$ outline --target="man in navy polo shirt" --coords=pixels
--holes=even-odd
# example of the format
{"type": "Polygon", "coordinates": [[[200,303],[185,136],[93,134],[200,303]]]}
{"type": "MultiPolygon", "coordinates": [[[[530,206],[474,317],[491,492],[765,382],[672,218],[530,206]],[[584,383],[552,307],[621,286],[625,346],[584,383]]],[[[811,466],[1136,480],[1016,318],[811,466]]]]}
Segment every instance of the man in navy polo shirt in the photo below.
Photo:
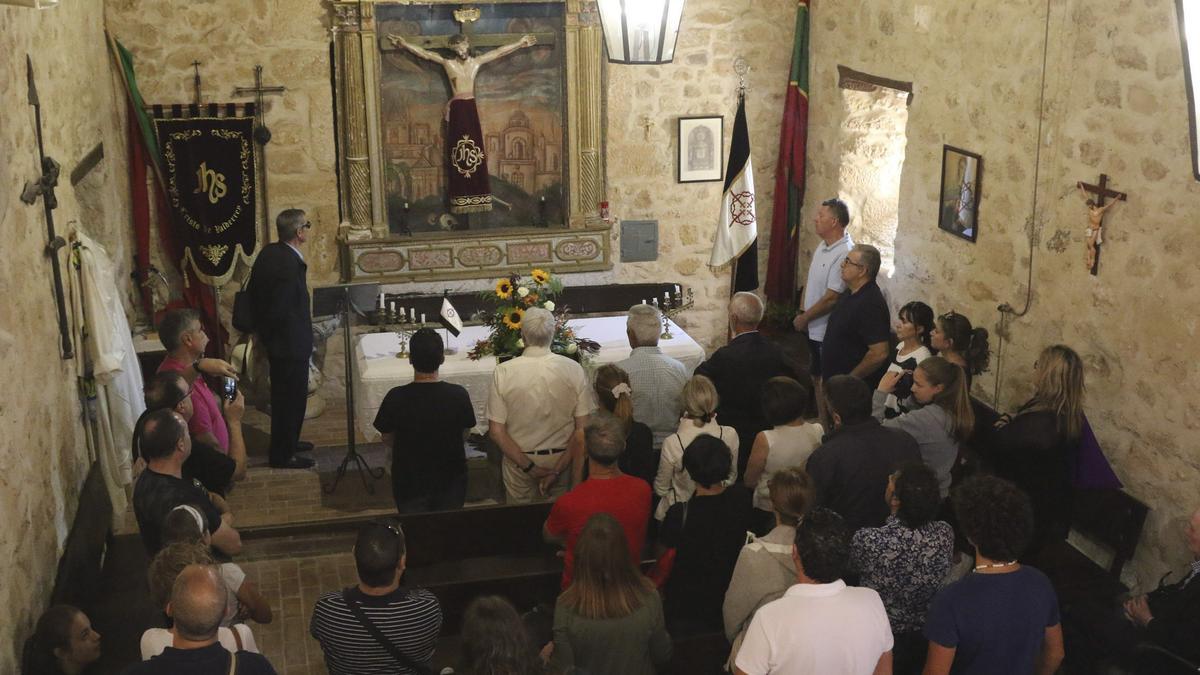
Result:
{"type": "Polygon", "coordinates": [[[860,244],[855,246],[841,263],[841,276],[847,286],[830,314],[822,350],[822,375],[825,380],[833,376],[847,374],[861,378],[873,388],[878,384],[889,358],[888,342],[890,334],[888,305],[876,281],[881,259],[878,249],[870,245],[860,244]]]}

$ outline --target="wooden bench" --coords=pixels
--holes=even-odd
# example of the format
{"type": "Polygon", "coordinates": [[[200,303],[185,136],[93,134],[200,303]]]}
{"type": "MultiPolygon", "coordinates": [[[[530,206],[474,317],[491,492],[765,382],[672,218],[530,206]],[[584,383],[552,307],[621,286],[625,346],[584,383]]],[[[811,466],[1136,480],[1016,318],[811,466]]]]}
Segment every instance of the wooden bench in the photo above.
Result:
{"type": "Polygon", "coordinates": [[[1119,579],[1125,564],[1133,558],[1149,509],[1145,504],[1120,489],[1080,490],[1075,491],[1072,519],[1072,529],[1105,548],[1113,555],[1107,568],[1093,561],[1067,542],[1055,544],[1042,553],[1034,564],[1049,576],[1057,591],[1061,605],[1066,608],[1081,601],[1098,602],[1115,606],[1117,600],[1129,590],[1119,579]]]}

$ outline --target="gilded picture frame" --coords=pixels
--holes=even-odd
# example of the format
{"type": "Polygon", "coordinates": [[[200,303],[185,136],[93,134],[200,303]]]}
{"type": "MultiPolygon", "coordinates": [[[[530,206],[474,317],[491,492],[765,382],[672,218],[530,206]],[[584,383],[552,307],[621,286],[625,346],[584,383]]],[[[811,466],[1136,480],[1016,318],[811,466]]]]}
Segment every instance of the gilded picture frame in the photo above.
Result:
{"type": "MultiPolygon", "coordinates": [[[[540,4],[555,4],[564,6],[563,46],[565,53],[564,119],[565,135],[562,161],[564,172],[563,227],[547,228],[544,223],[484,232],[429,232],[407,236],[390,234],[387,213],[380,92],[382,55],[377,10],[383,6],[412,4],[371,0],[336,0],[330,4],[337,120],[339,200],[343,223],[338,235],[345,247],[342,267],[345,280],[394,280],[491,277],[521,270],[503,259],[488,267],[468,266],[418,273],[406,267],[365,274],[355,262],[357,251],[369,244],[372,252],[378,253],[381,245],[400,254],[395,259],[410,260],[409,247],[427,247],[438,242],[483,238],[507,251],[506,243],[545,239],[555,242],[572,232],[608,232],[611,227],[600,218],[599,205],[606,200],[604,149],[604,69],[601,27],[585,14],[582,0],[533,0],[540,4]]],[[[548,266],[559,271],[588,271],[611,268],[607,236],[588,236],[604,246],[593,260],[554,260],[548,266]]],[[[427,0],[424,5],[469,7],[458,1],[427,0]]],[[[511,0],[496,0],[468,5],[479,6],[510,4],[511,0]]]]}

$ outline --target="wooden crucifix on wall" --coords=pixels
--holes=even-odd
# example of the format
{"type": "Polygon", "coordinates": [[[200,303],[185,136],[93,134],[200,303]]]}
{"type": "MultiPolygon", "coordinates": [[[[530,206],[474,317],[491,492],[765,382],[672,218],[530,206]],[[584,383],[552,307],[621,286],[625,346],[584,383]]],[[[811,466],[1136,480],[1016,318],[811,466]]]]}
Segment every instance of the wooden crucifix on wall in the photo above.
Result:
{"type": "Polygon", "coordinates": [[[1093,276],[1097,275],[1101,246],[1103,242],[1102,221],[1105,212],[1118,201],[1126,201],[1127,197],[1125,193],[1116,191],[1108,188],[1108,175],[1101,173],[1098,186],[1081,181],[1077,183],[1077,187],[1086,200],[1089,212],[1089,223],[1086,235],[1087,252],[1085,259],[1085,263],[1093,276]],[[1106,199],[1112,197],[1114,201],[1105,205],[1106,199]],[[1097,195],[1094,199],[1088,198],[1089,193],[1097,195]]]}

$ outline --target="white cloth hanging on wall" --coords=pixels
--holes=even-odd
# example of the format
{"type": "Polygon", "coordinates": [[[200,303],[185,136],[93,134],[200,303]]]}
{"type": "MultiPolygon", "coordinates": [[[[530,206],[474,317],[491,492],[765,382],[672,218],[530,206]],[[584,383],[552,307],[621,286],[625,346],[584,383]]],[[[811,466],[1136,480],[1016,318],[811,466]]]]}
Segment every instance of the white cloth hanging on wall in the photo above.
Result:
{"type": "Polygon", "coordinates": [[[85,382],[83,390],[88,393],[92,388],[86,384],[90,378],[94,378],[94,437],[89,433],[89,445],[99,461],[113,508],[114,526],[120,527],[127,505],[126,487],[132,482],[130,449],[134,427],[138,418],[145,409],[142,376],[129,325],[120,297],[111,259],[103,247],[85,234],[77,231],[72,236],[71,268],[69,273],[78,358],[77,374],[85,382]]]}

